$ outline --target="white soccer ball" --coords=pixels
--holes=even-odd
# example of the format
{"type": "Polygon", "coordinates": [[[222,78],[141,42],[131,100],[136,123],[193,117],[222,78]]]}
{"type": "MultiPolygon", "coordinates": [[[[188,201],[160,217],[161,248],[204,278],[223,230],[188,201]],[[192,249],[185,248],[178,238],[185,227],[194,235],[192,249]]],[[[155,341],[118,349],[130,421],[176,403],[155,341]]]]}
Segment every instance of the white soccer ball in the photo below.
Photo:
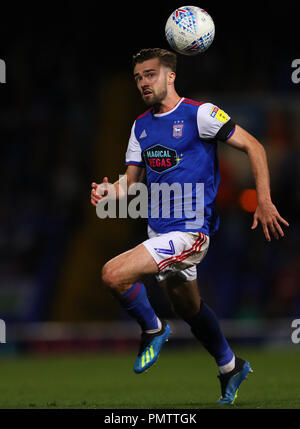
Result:
{"type": "Polygon", "coordinates": [[[168,19],[165,28],[165,32],[166,38],[172,49],[184,55],[195,55],[203,52],[208,49],[213,41],[215,33],[215,26],[212,18],[205,10],[194,6],[184,6],[175,10],[168,19]]]}

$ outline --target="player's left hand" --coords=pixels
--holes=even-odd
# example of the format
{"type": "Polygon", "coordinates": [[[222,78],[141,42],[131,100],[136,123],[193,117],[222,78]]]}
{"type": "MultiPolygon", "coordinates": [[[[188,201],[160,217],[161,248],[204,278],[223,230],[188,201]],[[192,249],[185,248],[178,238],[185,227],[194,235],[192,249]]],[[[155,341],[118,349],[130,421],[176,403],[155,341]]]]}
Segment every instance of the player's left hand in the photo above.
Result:
{"type": "Polygon", "coordinates": [[[280,222],[286,226],[289,226],[289,223],[285,219],[281,217],[276,208],[274,204],[270,201],[262,204],[258,204],[258,205],[254,214],[254,218],[253,223],[251,229],[254,230],[257,226],[259,221],[261,222],[265,237],[269,241],[271,242],[270,231],[276,239],[279,239],[279,236],[283,237],[284,233],[279,223],[280,222]]]}

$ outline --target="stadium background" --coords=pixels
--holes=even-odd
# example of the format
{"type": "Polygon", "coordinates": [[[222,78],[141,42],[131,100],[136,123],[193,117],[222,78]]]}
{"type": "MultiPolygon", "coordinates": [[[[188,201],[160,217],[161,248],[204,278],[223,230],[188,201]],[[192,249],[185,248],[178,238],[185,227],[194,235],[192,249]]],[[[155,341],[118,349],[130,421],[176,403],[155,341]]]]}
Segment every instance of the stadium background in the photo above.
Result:
{"type": "MultiPolygon", "coordinates": [[[[101,285],[100,271],[106,261],[146,239],[146,220],[118,219],[99,220],[90,202],[90,183],[107,176],[112,183],[124,172],[124,157],[131,126],[136,116],[145,110],[131,75],[131,55],[143,47],[168,47],[164,37],[164,24],[172,10],[182,5],[176,2],[153,2],[135,7],[125,4],[113,8],[93,2],[78,4],[67,1],[62,3],[28,3],[16,7],[6,5],[2,13],[0,57],[6,61],[7,84],[0,84],[1,175],[0,272],[0,316],[7,324],[7,343],[0,346],[2,354],[22,351],[67,350],[80,346],[84,350],[112,347],[126,348],[132,338],[132,329],[120,331],[120,326],[132,326],[117,303],[101,285]],[[101,330],[102,322],[122,322],[113,326],[110,337],[101,330]],[[71,324],[73,333],[65,336],[63,327],[71,324]],[[81,332],[75,322],[85,327],[81,332]],[[116,332],[120,333],[116,346],[116,332]]],[[[280,9],[267,2],[263,10],[258,6],[233,6],[204,1],[200,5],[212,15],[216,26],[216,35],[212,47],[203,55],[191,58],[179,56],[177,87],[179,94],[197,100],[209,100],[222,107],[235,121],[257,137],[266,149],[270,166],[272,197],[281,215],[291,223],[284,238],[267,243],[260,228],[251,232],[253,201],[252,190],[254,185],[247,159],[244,154],[220,145],[221,185],[217,203],[221,218],[220,230],[213,239],[207,257],[198,268],[200,292],[228,328],[228,336],[237,337],[237,327],[245,326],[240,339],[263,341],[260,321],[267,321],[273,327],[281,320],[285,321],[273,339],[290,345],[291,321],[300,315],[299,189],[300,85],[292,82],[292,60],[299,57],[292,8],[280,9]],[[246,334],[256,321],[258,327],[250,339],[246,334]]],[[[151,301],[159,315],[176,321],[176,317],[155,281],[149,277],[147,285],[151,301]]]]}

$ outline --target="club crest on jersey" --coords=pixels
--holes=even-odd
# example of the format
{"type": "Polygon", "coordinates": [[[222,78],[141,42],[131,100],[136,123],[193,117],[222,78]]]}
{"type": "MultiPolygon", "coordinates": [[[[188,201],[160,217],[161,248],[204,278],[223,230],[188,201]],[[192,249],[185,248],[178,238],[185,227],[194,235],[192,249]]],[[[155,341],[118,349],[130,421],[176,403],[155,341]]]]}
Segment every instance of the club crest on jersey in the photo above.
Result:
{"type": "Polygon", "coordinates": [[[174,138],[178,138],[182,137],[183,133],[183,131],[184,121],[182,120],[180,121],[174,121],[173,128],[173,136],[174,138]]]}

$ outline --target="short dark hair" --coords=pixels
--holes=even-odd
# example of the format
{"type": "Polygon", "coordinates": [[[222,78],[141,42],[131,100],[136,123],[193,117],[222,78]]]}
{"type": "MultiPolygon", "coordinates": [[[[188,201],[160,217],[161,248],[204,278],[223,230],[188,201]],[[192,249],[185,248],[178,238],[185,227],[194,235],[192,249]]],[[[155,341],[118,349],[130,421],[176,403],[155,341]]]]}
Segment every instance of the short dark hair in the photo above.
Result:
{"type": "Polygon", "coordinates": [[[155,58],[158,58],[161,64],[165,66],[170,68],[172,71],[176,73],[177,59],[177,55],[174,53],[170,51],[164,49],[158,48],[147,48],[139,51],[137,54],[133,55],[133,69],[137,63],[141,63],[147,60],[155,58]]]}

